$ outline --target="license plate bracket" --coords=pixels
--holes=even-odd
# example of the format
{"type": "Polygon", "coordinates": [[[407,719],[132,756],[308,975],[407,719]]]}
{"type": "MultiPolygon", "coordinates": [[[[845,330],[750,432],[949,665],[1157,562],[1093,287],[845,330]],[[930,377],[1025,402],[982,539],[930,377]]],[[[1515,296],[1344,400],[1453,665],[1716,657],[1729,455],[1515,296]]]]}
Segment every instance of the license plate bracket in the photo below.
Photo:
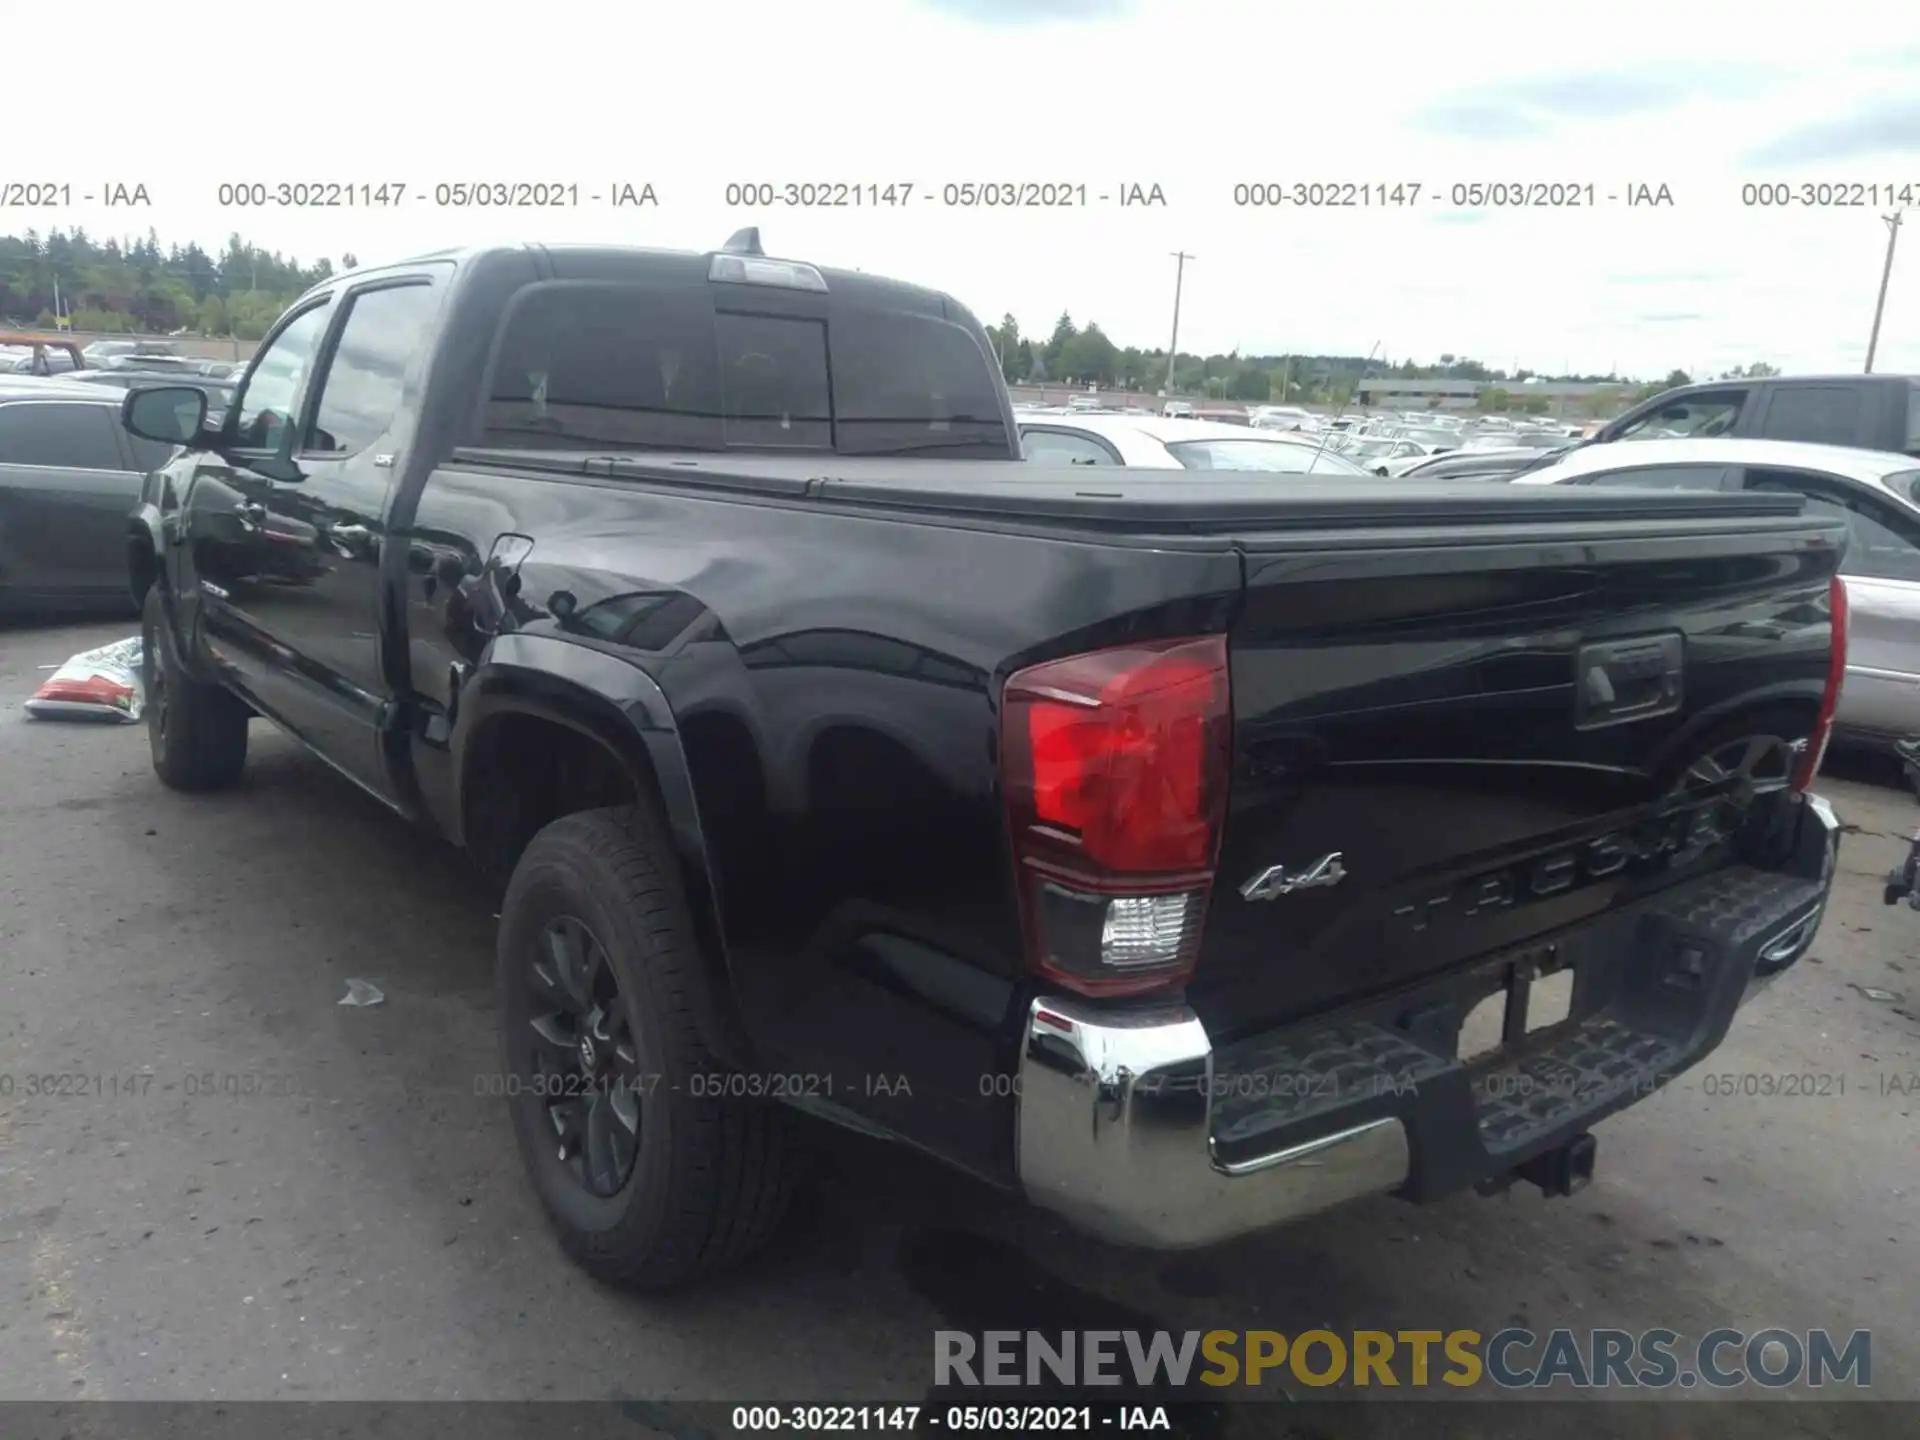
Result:
{"type": "Polygon", "coordinates": [[[1528,1036],[1564,1022],[1570,1016],[1574,971],[1557,946],[1534,947],[1504,958],[1491,968],[1498,977],[1497,987],[1478,1001],[1463,1018],[1455,1053],[1463,1063],[1473,1065],[1501,1059],[1522,1047],[1528,1036]]]}

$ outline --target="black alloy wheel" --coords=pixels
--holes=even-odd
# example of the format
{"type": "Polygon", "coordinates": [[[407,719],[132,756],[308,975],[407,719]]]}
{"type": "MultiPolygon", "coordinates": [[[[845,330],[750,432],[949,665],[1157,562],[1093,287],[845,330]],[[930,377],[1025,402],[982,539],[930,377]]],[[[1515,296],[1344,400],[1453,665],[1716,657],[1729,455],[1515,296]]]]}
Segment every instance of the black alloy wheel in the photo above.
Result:
{"type": "Polygon", "coordinates": [[[532,1184],[562,1249],[588,1273],[609,1283],[660,1293],[745,1257],[770,1237],[785,1211],[794,1175],[791,1117],[780,1105],[733,1093],[725,1078],[737,1072],[716,1051],[743,1054],[720,966],[700,950],[666,823],[650,801],[568,814],[541,828],[521,852],[501,902],[495,972],[508,1112],[532,1184]]]}
{"type": "Polygon", "coordinates": [[[642,1079],[627,1004],[604,947],[582,920],[566,915],[552,919],[540,933],[530,967],[525,1058],[536,1098],[543,1104],[559,1159],[587,1193],[605,1200],[619,1194],[631,1177],[640,1142],[642,1079]]]}
{"type": "Polygon", "coordinates": [[[165,671],[156,652],[159,641],[157,634],[150,627],[142,638],[142,669],[150,746],[155,756],[164,755],[168,737],[169,715],[171,696],[165,671]]]}
{"type": "Polygon", "coordinates": [[[1732,838],[1747,822],[1761,797],[1788,789],[1806,743],[1777,735],[1756,733],[1738,736],[1713,745],[1688,767],[1676,788],[1682,797],[1710,790],[1722,792],[1695,812],[1680,859],[1695,858],[1712,846],[1732,838]]]}
{"type": "Polygon", "coordinates": [[[229,787],[238,781],[246,758],[249,708],[240,700],[217,685],[201,683],[182,671],[168,632],[162,596],[157,586],[149,589],[142,606],[141,661],[146,724],[153,769],[165,785],[180,791],[202,791],[229,787]]]}

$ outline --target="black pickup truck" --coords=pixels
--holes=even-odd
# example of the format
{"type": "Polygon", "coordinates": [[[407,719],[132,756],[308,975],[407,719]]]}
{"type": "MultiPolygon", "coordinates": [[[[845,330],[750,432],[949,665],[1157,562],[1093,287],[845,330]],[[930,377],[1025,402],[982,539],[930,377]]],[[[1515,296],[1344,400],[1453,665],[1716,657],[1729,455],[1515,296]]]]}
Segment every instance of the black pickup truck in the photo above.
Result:
{"type": "Polygon", "coordinates": [[[710,254],[536,246],[447,253],[331,279],[297,302],[268,337],[217,431],[196,388],[137,391],[122,412],[133,434],[185,447],[152,477],[129,531],[132,586],[143,605],[152,761],[164,784],[193,791],[240,781],[252,716],[265,717],[394,810],[461,847],[503,886],[495,961],[507,1100],[533,1183],[570,1255],[602,1278],[662,1288],[748,1251],[778,1219],[805,1113],[919,1148],[1125,1243],[1192,1247],[1381,1191],[1417,1200],[1524,1179],[1566,1194],[1592,1174],[1594,1125],[1714,1049],[1741,1002],[1805,953],[1827,903],[1839,827],[1811,792],[1843,668],[1842,530],[1791,496],[1508,487],[1480,490],[1106,469],[1095,479],[1021,464],[1012,408],[978,321],[943,294],[763,255],[752,233],[710,254]]]}

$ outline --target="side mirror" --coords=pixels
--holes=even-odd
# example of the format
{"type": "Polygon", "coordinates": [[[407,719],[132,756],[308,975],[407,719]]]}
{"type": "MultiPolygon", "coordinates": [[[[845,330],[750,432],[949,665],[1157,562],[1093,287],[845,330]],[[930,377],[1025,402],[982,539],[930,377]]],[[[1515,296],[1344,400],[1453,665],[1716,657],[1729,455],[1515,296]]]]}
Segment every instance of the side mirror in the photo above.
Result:
{"type": "Polygon", "coordinates": [[[121,423],[132,435],[170,445],[193,445],[205,427],[208,406],[206,394],[198,388],[183,386],[158,386],[131,390],[121,404],[121,423]]]}

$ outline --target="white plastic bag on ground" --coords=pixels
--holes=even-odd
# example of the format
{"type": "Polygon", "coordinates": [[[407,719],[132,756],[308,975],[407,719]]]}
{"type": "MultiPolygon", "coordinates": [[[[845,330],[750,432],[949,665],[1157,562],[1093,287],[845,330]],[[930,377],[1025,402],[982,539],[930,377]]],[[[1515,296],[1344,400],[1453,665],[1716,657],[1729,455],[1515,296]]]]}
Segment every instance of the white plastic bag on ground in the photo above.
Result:
{"type": "Polygon", "coordinates": [[[41,719],[93,719],[131,723],[142,718],[145,701],[140,637],[136,636],[76,655],[57,668],[23,706],[29,715],[41,719]]]}

